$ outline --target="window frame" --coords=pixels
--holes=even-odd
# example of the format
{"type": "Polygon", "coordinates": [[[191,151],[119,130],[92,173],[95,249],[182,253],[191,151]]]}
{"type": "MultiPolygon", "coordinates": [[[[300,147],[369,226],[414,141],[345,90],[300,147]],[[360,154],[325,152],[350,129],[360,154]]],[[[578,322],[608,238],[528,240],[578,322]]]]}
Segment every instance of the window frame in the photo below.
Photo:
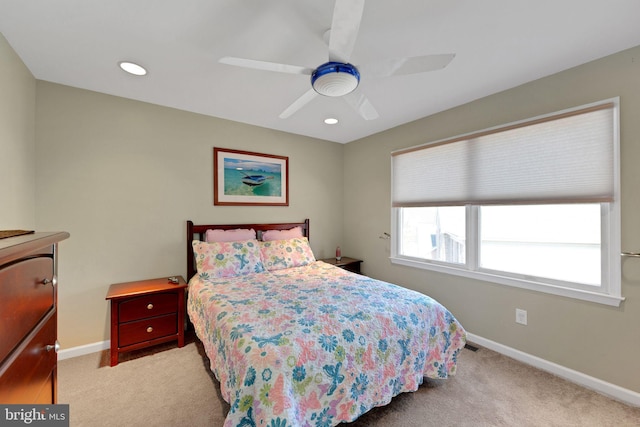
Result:
{"type": "MultiPolygon", "coordinates": [[[[521,275],[505,272],[479,268],[480,234],[480,209],[483,204],[465,204],[466,230],[466,257],[465,264],[456,264],[401,255],[399,252],[402,221],[400,216],[402,207],[391,207],[391,251],[390,260],[394,264],[439,272],[529,290],[612,306],[619,306],[623,300],[621,280],[621,220],[620,197],[620,158],[619,97],[604,102],[614,102],[613,117],[614,147],[613,166],[614,176],[613,201],[600,203],[601,211],[601,284],[596,290],[589,286],[582,286],[561,281],[521,275]]],[[[599,102],[546,115],[541,118],[578,110],[594,105],[603,103],[599,102]]],[[[535,118],[497,127],[492,129],[500,128],[539,119],[535,118]]],[[[459,139],[466,136],[462,135],[451,139],[459,139]]],[[[437,141],[432,144],[438,144],[443,141],[437,141]]]]}

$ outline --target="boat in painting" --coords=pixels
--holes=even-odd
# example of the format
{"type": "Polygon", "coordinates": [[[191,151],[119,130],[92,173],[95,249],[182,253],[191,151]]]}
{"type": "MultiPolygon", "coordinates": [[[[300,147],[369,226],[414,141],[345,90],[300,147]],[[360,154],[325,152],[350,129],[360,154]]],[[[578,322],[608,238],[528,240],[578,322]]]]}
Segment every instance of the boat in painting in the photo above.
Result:
{"type": "Polygon", "coordinates": [[[273,176],[255,175],[250,175],[244,172],[239,168],[237,169],[245,176],[240,180],[245,184],[252,187],[256,187],[262,185],[269,179],[273,179],[273,176]]]}
{"type": "Polygon", "coordinates": [[[262,175],[248,175],[241,179],[243,183],[250,186],[259,186],[265,183],[267,179],[268,178],[262,175]]]}

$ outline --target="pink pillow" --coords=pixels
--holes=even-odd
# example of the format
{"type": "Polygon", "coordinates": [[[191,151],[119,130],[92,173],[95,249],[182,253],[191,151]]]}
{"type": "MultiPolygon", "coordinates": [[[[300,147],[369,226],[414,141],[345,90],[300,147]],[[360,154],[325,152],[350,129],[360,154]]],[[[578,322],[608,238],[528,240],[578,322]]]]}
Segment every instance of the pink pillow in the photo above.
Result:
{"type": "Polygon", "coordinates": [[[262,241],[286,240],[298,238],[303,238],[302,228],[299,226],[286,230],[268,230],[262,234],[262,241]]]}
{"type": "Polygon", "coordinates": [[[254,229],[238,229],[230,230],[214,229],[210,229],[206,231],[205,239],[207,243],[216,242],[228,242],[250,240],[256,240],[256,233],[254,229]]]}

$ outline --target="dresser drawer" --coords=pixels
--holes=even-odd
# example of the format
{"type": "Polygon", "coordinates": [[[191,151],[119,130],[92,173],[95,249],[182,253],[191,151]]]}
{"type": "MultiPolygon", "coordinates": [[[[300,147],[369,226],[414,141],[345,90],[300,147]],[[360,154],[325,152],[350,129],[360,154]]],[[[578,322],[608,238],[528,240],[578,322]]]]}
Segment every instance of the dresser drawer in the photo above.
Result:
{"type": "Polygon", "coordinates": [[[17,348],[17,353],[12,354],[0,371],[0,402],[4,404],[23,404],[36,402],[41,403],[53,403],[54,395],[54,371],[57,361],[57,356],[54,347],[56,340],[56,315],[55,311],[49,314],[36,330],[27,337],[28,341],[17,348]]]}
{"type": "Polygon", "coordinates": [[[0,361],[4,360],[12,350],[35,326],[47,313],[53,309],[55,298],[55,290],[52,284],[54,269],[53,257],[40,256],[33,258],[28,258],[0,269],[0,338],[0,361]]]}
{"type": "Polygon", "coordinates": [[[119,322],[121,323],[158,316],[163,314],[174,313],[178,311],[178,299],[176,293],[155,293],[122,301],[119,305],[119,322]]]}
{"type": "Polygon", "coordinates": [[[119,326],[119,346],[123,347],[163,337],[177,334],[177,313],[121,324],[119,326]]]}

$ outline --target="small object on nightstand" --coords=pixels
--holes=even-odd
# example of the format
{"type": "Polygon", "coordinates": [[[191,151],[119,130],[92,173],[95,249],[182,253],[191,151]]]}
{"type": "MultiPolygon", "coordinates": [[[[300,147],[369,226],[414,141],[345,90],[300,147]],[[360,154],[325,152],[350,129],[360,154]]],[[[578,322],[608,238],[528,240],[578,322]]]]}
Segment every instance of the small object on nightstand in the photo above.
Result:
{"type": "Polygon", "coordinates": [[[120,353],[144,348],[177,339],[178,347],[184,347],[185,291],[187,284],[181,276],[171,276],[162,278],[115,284],[111,285],[106,297],[111,303],[111,337],[110,366],[118,365],[118,358],[120,353]]]}
{"type": "Polygon", "coordinates": [[[360,264],[364,261],[361,260],[347,257],[341,257],[340,261],[335,258],[328,258],[319,260],[333,265],[343,269],[349,271],[356,273],[361,274],[360,264]]]}
{"type": "Polygon", "coordinates": [[[341,254],[341,250],[340,246],[337,246],[336,251],[336,260],[339,261],[340,261],[342,257],[341,254]]]}

